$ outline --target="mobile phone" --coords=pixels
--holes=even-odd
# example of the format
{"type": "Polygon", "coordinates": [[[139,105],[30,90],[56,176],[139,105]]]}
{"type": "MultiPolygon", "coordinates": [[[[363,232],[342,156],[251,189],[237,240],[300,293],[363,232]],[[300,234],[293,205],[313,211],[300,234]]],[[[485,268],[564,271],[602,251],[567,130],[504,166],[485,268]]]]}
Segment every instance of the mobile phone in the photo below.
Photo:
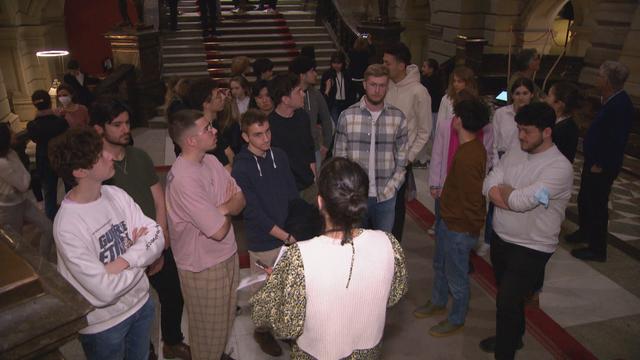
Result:
{"type": "Polygon", "coordinates": [[[258,260],[255,261],[255,265],[261,269],[265,271],[269,268],[269,266],[265,264],[265,263],[258,259],[258,260]]]}

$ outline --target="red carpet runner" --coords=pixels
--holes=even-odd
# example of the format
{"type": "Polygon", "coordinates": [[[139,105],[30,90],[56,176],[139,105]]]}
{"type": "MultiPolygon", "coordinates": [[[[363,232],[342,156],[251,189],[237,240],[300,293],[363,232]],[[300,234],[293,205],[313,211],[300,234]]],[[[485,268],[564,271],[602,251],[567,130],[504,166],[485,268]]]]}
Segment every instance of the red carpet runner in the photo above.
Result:
{"type": "MultiPolygon", "coordinates": [[[[554,358],[561,359],[568,359],[593,360],[597,359],[594,355],[574,338],[540,308],[530,307],[526,307],[525,311],[527,322],[527,331],[548,350],[554,358]]],[[[478,256],[472,252],[471,258],[475,271],[471,276],[495,299],[497,291],[496,283],[491,265],[483,258],[478,256]]],[[[425,232],[431,227],[435,220],[434,214],[421,203],[417,199],[407,203],[407,211],[409,214],[425,232]]]]}

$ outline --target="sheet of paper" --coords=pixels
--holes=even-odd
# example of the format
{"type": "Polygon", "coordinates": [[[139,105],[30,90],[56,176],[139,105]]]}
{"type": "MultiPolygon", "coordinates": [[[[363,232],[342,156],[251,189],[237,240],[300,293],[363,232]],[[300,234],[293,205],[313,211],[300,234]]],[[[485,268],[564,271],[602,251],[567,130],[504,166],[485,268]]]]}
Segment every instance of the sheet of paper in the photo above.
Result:
{"type": "Polygon", "coordinates": [[[254,274],[244,278],[240,280],[237,290],[240,290],[245,288],[256,283],[262,282],[266,280],[267,278],[267,274],[265,273],[263,274],[254,274]]]}

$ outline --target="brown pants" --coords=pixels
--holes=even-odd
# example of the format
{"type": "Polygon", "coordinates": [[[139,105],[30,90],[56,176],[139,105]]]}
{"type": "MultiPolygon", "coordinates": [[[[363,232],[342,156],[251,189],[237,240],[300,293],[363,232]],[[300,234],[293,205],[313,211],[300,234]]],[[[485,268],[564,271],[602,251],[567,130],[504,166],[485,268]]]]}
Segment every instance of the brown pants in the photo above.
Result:
{"type": "Polygon", "coordinates": [[[187,311],[189,327],[189,341],[193,360],[218,360],[224,352],[235,318],[237,299],[237,289],[239,281],[239,263],[237,253],[228,259],[201,272],[196,273],[179,269],[179,274],[182,291],[187,311]]]}

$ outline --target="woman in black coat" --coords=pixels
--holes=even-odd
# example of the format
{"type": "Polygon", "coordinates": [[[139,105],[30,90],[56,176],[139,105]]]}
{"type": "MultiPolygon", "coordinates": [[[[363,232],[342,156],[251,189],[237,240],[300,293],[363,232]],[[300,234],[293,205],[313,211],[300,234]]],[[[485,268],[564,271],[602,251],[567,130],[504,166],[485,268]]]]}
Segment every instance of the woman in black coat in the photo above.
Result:
{"type": "Polygon", "coordinates": [[[571,83],[564,81],[556,83],[552,86],[545,100],[555,111],[557,120],[552,133],[552,138],[554,143],[570,162],[574,161],[577,149],[579,133],[579,129],[573,118],[574,113],[583,105],[583,98],[578,87],[571,83]]]}
{"type": "Polygon", "coordinates": [[[331,57],[330,69],[323,74],[321,81],[321,92],[324,96],[335,125],[341,112],[350,106],[356,101],[353,89],[353,82],[350,73],[345,70],[345,57],[343,53],[339,52],[334,52],[331,57]]]}

